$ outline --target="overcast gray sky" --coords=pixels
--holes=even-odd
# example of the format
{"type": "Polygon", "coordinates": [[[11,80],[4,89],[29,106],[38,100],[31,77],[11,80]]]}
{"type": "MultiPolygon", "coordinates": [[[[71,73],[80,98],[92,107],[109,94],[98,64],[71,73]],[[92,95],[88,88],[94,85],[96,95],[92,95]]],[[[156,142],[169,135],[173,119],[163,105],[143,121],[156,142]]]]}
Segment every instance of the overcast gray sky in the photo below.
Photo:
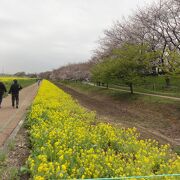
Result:
{"type": "Polygon", "coordinates": [[[86,61],[91,57],[92,51],[97,45],[98,38],[103,35],[103,31],[112,25],[113,21],[121,20],[122,16],[128,17],[137,7],[141,7],[154,1],[155,0],[0,0],[0,74],[3,70],[6,73],[14,73],[19,71],[34,72],[39,72],[53,69],[69,63],[86,61]]]}

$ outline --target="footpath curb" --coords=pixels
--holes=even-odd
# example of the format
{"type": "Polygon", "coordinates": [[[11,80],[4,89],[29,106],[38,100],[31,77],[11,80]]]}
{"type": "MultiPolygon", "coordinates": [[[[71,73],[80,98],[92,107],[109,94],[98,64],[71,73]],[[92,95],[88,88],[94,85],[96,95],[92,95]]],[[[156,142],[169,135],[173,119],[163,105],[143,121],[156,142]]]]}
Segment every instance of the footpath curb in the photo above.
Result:
{"type": "Polygon", "coordinates": [[[5,142],[0,148],[1,151],[7,152],[8,150],[9,143],[13,141],[16,137],[16,136],[21,128],[25,121],[27,112],[23,115],[23,117],[22,118],[14,129],[10,135],[6,140],[5,142]]]}

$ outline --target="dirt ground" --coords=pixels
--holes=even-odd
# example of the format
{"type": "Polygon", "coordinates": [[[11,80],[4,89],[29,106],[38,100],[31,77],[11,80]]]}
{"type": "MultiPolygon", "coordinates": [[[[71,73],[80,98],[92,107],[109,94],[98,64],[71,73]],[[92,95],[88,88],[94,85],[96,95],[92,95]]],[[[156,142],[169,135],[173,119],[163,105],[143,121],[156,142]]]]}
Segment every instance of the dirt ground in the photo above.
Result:
{"type": "Polygon", "coordinates": [[[2,172],[0,178],[0,179],[4,180],[15,179],[24,180],[29,179],[29,175],[24,168],[24,170],[21,170],[21,168],[25,165],[30,152],[29,147],[28,136],[27,129],[23,127],[22,127],[16,136],[16,137],[8,146],[8,151],[7,156],[5,161],[2,165],[2,172]]]}
{"type": "Polygon", "coordinates": [[[91,92],[92,93],[87,94],[79,90],[59,84],[59,87],[68,93],[72,95],[72,97],[76,99],[81,105],[90,110],[96,111],[98,116],[103,120],[110,123],[126,127],[136,127],[140,133],[142,138],[152,138],[158,140],[161,144],[168,143],[175,147],[180,145],[180,109],[176,106],[172,104],[171,105],[163,104],[149,104],[145,102],[141,101],[137,101],[127,102],[126,100],[120,101],[111,97],[103,95],[99,93],[95,93],[91,92]]]}

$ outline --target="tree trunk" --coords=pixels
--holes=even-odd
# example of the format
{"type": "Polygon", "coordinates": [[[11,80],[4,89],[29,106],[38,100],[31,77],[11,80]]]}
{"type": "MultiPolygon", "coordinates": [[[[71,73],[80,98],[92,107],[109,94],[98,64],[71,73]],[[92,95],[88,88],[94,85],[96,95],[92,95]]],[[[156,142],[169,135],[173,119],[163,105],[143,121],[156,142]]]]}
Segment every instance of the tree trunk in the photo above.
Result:
{"type": "Polygon", "coordinates": [[[131,82],[129,85],[131,94],[135,93],[133,91],[133,84],[131,82]]]}
{"type": "Polygon", "coordinates": [[[107,89],[109,88],[109,84],[107,82],[107,87],[106,85],[107,89]]]}
{"type": "Polygon", "coordinates": [[[168,77],[165,78],[166,83],[166,87],[170,87],[170,78],[168,77]]]}

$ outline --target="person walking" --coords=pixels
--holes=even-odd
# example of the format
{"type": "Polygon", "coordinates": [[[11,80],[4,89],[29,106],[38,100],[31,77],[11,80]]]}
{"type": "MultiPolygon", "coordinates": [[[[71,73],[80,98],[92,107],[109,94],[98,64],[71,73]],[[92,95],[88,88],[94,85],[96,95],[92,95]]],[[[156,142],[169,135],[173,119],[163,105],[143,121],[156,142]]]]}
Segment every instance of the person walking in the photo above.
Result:
{"type": "Polygon", "coordinates": [[[40,79],[38,79],[38,86],[40,86],[42,80],[40,79]]]}
{"type": "Polygon", "coordinates": [[[3,98],[4,93],[7,92],[6,88],[3,82],[0,82],[0,109],[1,107],[1,106],[3,98]]]}
{"type": "Polygon", "coordinates": [[[12,105],[13,109],[15,106],[15,101],[16,103],[16,108],[18,108],[19,104],[19,91],[23,88],[17,83],[19,82],[15,79],[14,81],[13,79],[13,83],[10,88],[9,93],[10,94],[12,94],[12,105]]]}

